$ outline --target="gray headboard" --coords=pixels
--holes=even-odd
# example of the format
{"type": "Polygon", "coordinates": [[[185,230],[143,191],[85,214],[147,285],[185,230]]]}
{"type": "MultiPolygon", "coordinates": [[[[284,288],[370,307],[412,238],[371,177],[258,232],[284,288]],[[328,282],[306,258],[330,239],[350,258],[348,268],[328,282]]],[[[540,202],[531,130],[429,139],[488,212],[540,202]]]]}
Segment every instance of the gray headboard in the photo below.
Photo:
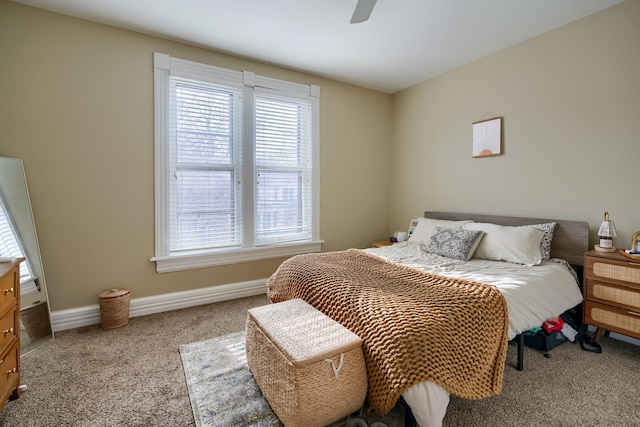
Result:
{"type": "Polygon", "coordinates": [[[479,214],[474,214],[443,212],[432,212],[426,211],[423,216],[426,218],[452,220],[472,220],[476,222],[484,222],[510,226],[514,226],[555,222],[557,223],[552,242],[551,251],[551,257],[564,259],[573,265],[578,265],[582,266],[584,262],[584,252],[588,251],[589,226],[588,222],[578,221],[515,217],[479,214]]]}

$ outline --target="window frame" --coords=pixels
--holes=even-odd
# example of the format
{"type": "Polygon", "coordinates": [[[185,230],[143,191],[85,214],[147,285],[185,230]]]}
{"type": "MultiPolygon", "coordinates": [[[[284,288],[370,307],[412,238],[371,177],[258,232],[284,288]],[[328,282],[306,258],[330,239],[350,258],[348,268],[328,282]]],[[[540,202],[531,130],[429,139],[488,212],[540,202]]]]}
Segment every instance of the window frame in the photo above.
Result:
{"type": "Polygon", "coordinates": [[[304,85],[257,75],[248,71],[235,71],[172,57],[166,54],[154,52],[154,130],[155,228],[155,255],[150,260],[156,263],[156,272],[161,273],[262,260],[320,251],[323,242],[320,238],[319,203],[319,108],[320,87],[313,85],[304,85]],[[170,103],[170,75],[243,88],[243,138],[249,138],[253,143],[243,143],[243,182],[252,184],[243,186],[242,222],[244,235],[249,233],[242,247],[220,248],[174,253],[170,253],[169,206],[169,191],[170,103]],[[254,151],[245,147],[255,147],[254,98],[256,90],[261,92],[270,91],[283,95],[308,99],[312,105],[312,196],[312,237],[308,240],[280,243],[274,243],[256,246],[253,241],[254,208],[253,161],[254,151]]]}

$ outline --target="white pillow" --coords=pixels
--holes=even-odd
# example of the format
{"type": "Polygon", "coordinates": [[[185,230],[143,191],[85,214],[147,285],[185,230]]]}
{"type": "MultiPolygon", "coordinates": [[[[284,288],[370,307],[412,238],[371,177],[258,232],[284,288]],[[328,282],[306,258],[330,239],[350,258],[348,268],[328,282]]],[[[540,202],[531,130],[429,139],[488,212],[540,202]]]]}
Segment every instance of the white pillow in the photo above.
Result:
{"type": "Polygon", "coordinates": [[[460,229],[465,224],[472,222],[467,220],[463,221],[438,220],[427,218],[418,218],[418,224],[408,240],[409,242],[428,245],[431,237],[436,227],[455,229],[460,229]]]}
{"type": "Polygon", "coordinates": [[[541,230],[533,226],[528,225],[524,226],[505,226],[488,223],[471,223],[463,225],[463,229],[484,231],[485,234],[474,254],[474,257],[489,260],[504,261],[532,266],[540,264],[542,259],[541,250],[541,241],[545,233],[541,230]]]}

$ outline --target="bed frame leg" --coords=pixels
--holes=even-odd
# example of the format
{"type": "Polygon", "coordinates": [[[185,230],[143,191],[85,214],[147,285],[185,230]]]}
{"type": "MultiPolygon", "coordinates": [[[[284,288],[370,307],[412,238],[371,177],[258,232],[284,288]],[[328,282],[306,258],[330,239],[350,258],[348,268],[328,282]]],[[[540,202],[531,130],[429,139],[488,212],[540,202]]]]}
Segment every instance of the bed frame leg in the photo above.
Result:
{"type": "Polygon", "coordinates": [[[524,368],[524,360],[523,362],[524,354],[524,337],[523,333],[518,335],[517,346],[517,370],[522,371],[524,368]]]}
{"type": "Polygon", "coordinates": [[[410,407],[402,397],[400,397],[400,402],[403,406],[404,408],[405,422],[405,427],[418,427],[414,416],[410,407]]]}

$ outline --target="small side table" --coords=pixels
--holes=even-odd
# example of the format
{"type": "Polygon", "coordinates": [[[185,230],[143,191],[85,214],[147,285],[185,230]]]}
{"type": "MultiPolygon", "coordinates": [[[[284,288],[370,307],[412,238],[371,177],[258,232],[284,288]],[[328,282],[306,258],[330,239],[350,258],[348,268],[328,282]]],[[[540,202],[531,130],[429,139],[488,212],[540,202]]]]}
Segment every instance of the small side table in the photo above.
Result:
{"type": "Polygon", "coordinates": [[[388,241],[382,241],[376,242],[372,244],[372,247],[377,248],[383,247],[386,246],[391,246],[393,243],[387,240],[388,241]]]}

